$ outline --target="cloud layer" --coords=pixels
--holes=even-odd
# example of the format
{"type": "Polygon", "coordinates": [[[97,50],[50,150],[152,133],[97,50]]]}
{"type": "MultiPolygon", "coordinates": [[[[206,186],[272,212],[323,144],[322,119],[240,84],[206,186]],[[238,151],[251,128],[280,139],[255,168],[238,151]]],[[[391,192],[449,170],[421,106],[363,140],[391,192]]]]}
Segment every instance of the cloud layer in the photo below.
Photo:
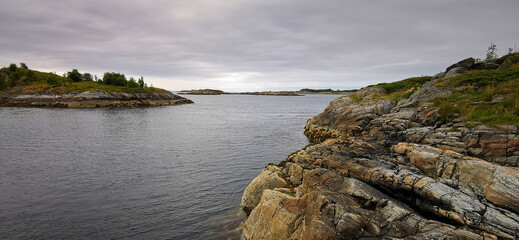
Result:
{"type": "Polygon", "coordinates": [[[7,65],[11,62],[24,62],[34,69],[62,72],[74,68],[100,75],[106,71],[122,72],[130,76],[144,76],[145,80],[157,86],[173,90],[197,88],[216,88],[228,91],[261,90],[296,90],[302,88],[326,88],[343,89],[356,88],[379,82],[395,81],[406,77],[435,74],[454,62],[470,56],[483,57],[486,49],[492,42],[497,44],[500,54],[504,54],[519,41],[517,29],[519,0],[486,1],[482,0],[436,1],[413,0],[333,1],[287,0],[177,0],[173,1],[103,0],[79,1],[51,0],[47,1],[29,0],[6,0],[0,10],[0,35],[1,64],[7,65]]]}

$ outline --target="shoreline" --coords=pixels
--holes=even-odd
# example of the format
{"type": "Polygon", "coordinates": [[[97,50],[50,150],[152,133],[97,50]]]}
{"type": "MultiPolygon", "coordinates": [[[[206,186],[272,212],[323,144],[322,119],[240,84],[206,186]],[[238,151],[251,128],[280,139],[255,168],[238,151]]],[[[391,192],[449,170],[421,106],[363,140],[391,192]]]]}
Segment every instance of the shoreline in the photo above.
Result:
{"type": "Polygon", "coordinates": [[[475,81],[459,80],[481,73],[489,74],[516,73],[505,65],[507,58],[501,66],[492,61],[478,62],[471,57],[454,64],[432,78],[426,76],[406,79],[399,82],[371,86],[333,100],[322,113],[308,120],[303,133],[313,142],[277,164],[271,163],[244,189],[240,205],[248,217],[243,226],[242,237],[247,240],[258,239],[379,239],[383,238],[428,239],[517,239],[519,230],[519,197],[516,193],[519,186],[519,131],[517,123],[494,124],[464,119],[461,112],[444,112],[453,104],[437,104],[460,92],[476,94],[492,92],[488,102],[474,102],[470,95],[457,102],[466,101],[471,106],[493,107],[516,97],[492,89],[508,89],[517,79],[501,79],[501,86],[488,81],[489,87],[465,92],[475,81]]]}
{"type": "Polygon", "coordinates": [[[51,108],[103,108],[110,107],[114,108],[127,107],[166,106],[171,105],[188,104],[195,103],[191,100],[172,93],[131,93],[115,92],[109,93],[101,91],[92,92],[88,91],[80,93],[52,94],[48,93],[40,94],[10,94],[8,93],[0,94],[0,107],[28,107],[51,108]]]}

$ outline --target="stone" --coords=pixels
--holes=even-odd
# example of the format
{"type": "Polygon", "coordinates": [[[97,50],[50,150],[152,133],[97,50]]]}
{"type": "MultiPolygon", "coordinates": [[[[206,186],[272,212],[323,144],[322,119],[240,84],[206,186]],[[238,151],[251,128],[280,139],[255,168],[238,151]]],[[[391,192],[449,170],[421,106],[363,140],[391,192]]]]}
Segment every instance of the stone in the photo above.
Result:
{"type": "Polygon", "coordinates": [[[249,211],[253,209],[260,201],[263,191],[267,189],[281,188],[288,187],[287,181],[283,178],[280,168],[274,165],[269,165],[248,185],[243,194],[240,205],[244,210],[249,211]]]}
{"type": "MultiPolygon", "coordinates": [[[[309,120],[305,127],[305,133],[313,143],[292,155],[275,167],[288,186],[265,191],[259,204],[254,208],[244,228],[245,239],[273,239],[269,232],[281,239],[519,239],[519,172],[517,168],[519,160],[519,141],[517,125],[487,126],[479,122],[467,122],[459,115],[442,120],[432,100],[439,97],[449,97],[453,91],[445,86],[445,79],[475,68],[477,64],[473,59],[466,59],[449,67],[446,72],[435,76],[407,98],[396,102],[385,99],[384,90],[376,86],[367,88],[332,101],[325,111],[309,120]],[[254,235],[255,229],[262,234],[254,235]]],[[[498,62],[485,61],[485,65],[490,67],[498,62]]]]}
{"type": "Polygon", "coordinates": [[[274,240],[281,239],[290,239],[294,235],[294,239],[298,239],[299,235],[297,231],[303,224],[303,214],[304,204],[302,200],[274,190],[266,189],[263,193],[260,201],[257,207],[255,207],[244,224],[242,234],[245,239],[270,239],[274,240]]]}
{"type": "Polygon", "coordinates": [[[445,72],[447,73],[451,70],[455,68],[460,68],[469,69],[474,65],[475,61],[475,59],[473,58],[468,58],[463,60],[462,60],[448,67],[445,72]]]}

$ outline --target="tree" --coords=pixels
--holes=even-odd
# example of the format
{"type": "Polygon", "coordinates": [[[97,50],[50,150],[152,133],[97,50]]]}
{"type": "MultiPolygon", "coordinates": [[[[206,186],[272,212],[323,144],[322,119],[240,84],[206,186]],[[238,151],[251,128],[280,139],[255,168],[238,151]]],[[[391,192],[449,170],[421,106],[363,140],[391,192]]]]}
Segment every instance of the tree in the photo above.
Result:
{"type": "Polygon", "coordinates": [[[27,70],[29,69],[27,65],[24,63],[20,63],[20,67],[24,69],[28,69],[27,70]]]}
{"type": "Polygon", "coordinates": [[[82,76],[77,69],[73,69],[72,71],[68,72],[67,73],[67,79],[68,77],[71,81],[76,82],[80,82],[82,78],[82,76]]]}
{"type": "Polygon", "coordinates": [[[487,53],[486,60],[495,59],[498,57],[497,52],[497,47],[494,43],[490,43],[492,44],[488,47],[487,53]]]}
{"type": "Polygon", "coordinates": [[[11,73],[15,72],[17,68],[17,65],[13,63],[11,63],[8,68],[11,73]]]}
{"type": "Polygon", "coordinates": [[[141,76],[138,81],[138,83],[141,89],[143,89],[145,84],[142,76],[141,76]]]}
{"type": "Polygon", "coordinates": [[[85,73],[83,74],[82,75],[82,81],[93,81],[93,78],[91,74],[89,73],[85,73]]]}

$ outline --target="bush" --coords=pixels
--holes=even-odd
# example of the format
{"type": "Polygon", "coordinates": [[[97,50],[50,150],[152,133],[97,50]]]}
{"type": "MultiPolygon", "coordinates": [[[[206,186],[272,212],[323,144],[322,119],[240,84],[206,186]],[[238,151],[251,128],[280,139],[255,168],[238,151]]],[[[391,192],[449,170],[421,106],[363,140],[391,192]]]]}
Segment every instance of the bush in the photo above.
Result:
{"type": "Polygon", "coordinates": [[[0,90],[3,90],[7,88],[8,86],[7,78],[1,73],[0,74],[0,90]]]}
{"type": "Polygon", "coordinates": [[[112,72],[113,73],[105,72],[103,78],[103,84],[110,85],[121,86],[125,86],[127,85],[127,81],[125,76],[124,74],[112,72]]]}
{"type": "Polygon", "coordinates": [[[93,81],[93,78],[91,74],[89,73],[83,73],[81,78],[83,82],[84,81],[93,81]]]}
{"type": "Polygon", "coordinates": [[[25,73],[25,78],[23,79],[23,83],[27,85],[36,81],[36,78],[33,71],[28,70],[26,74],[25,73]]]}
{"type": "Polygon", "coordinates": [[[11,73],[9,77],[9,87],[13,87],[17,85],[19,80],[21,79],[22,75],[21,76],[20,72],[16,71],[12,73],[11,73]]]}
{"type": "Polygon", "coordinates": [[[139,82],[138,84],[132,76],[128,82],[127,81],[127,86],[130,88],[138,88],[140,87],[139,82]]]}
{"type": "Polygon", "coordinates": [[[15,72],[17,68],[17,65],[13,63],[11,63],[8,68],[11,73],[15,72]]]}
{"type": "Polygon", "coordinates": [[[54,76],[50,76],[46,79],[46,83],[51,86],[54,87],[54,86],[58,86],[62,84],[62,82],[58,77],[54,76]]]}
{"type": "Polygon", "coordinates": [[[82,76],[77,69],[73,69],[72,71],[68,72],[67,73],[67,79],[68,77],[71,81],[76,82],[80,82],[82,80],[82,76]]]}

